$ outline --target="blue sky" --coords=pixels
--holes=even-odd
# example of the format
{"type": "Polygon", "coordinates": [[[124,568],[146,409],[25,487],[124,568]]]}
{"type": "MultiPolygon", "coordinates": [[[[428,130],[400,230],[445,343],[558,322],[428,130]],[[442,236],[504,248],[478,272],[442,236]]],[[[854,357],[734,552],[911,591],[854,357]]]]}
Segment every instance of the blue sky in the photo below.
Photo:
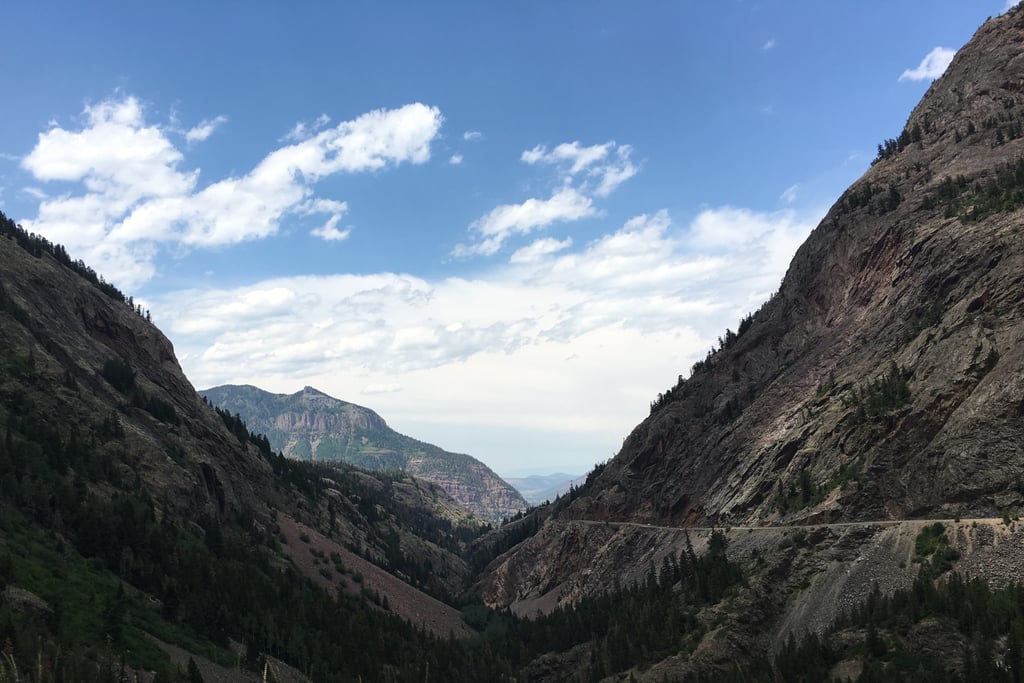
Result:
{"type": "Polygon", "coordinates": [[[232,381],[290,393],[308,384],[377,410],[399,431],[481,458],[500,472],[586,470],[613,454],[657,393],[672,384],[731,325],[775,290],[793,252],[839,194],[868,167],[878,141],[897,135],[913,105],[985,18],[1008,9],[1006,0],[728,2],[318,3],[9,3],[1,9],[0,86],[5,102],[0,138],[0,209],[25,226],[61,243],[150,308],[197,388],[232,381]]]}

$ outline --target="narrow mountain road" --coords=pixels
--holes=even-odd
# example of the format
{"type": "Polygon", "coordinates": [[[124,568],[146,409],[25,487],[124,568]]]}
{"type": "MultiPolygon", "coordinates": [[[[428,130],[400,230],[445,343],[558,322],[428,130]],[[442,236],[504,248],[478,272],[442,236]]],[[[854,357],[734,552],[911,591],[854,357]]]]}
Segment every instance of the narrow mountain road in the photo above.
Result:
{"type": "Polygon", "coordinates": [[[574,523],[599,526],[632,527],[651,530],[708,532],[736,530],[741,531],[767,531],[808,530],[826,528],[834,529],[853,528],[866,528],[896,526],[907,524],[922,526],[938,522],[944,524],[1003,524],[1003,518],[962,518],[960,519],[925,519],[881,520],[823,523],[759,526],[733,525],[701,526],[665,526],[636,522],[592,520],[551,520],[551,523],[569,525],[574,523]]]}

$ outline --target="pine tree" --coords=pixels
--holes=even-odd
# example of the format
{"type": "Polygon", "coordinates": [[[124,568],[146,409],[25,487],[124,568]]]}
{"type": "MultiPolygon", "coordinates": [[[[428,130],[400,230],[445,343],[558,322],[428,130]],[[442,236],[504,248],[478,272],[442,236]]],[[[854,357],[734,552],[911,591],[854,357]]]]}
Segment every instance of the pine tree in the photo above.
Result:
{"type": "Polygon", "coordinates": [[[187,672],[189,683],[204,683],[204,680],[198,667],[194,659],[190,657],[187,672]]]}

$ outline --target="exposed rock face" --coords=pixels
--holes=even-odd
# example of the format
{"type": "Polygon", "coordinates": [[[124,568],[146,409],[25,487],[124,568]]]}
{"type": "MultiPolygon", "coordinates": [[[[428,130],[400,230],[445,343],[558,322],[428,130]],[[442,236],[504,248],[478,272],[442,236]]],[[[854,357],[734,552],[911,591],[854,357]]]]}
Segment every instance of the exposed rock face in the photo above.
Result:
{"type": "MultiPolygon", "coordinates": [[[[984,25],[910,115],[905,132],[837,202],[795,256],[778,293],[685,380],[667,393],[625,442],[621,452],[540,532],[493,563],[479,590],[494,605],[564,602],[608,589],[612,566],[623,576],[642,575],[653,551],[647,542],[629,539],[631,532],[566,524],[571,519],[628,521],[666,525],[761,525],[934,517],[988,517],[1024,507],[1024,210],[1024,139],[1024,12],[1013,11],[984,25]]],[[[787,620],[793,605],[784,601],[767,617],[771,631],[787,620]]],[[[755,593],[779,590],[777,581],[769,577],[755,593]]],[[[786,623],[800,629],[808,625],[798,615],[786,623]]]]}
{"type": "Polygon", "coordinates": [[[452,453],[394,432],[379,415],[372,410],[336,399],[310,387],[291,395],[273,394],[251,386],[225,385],[200,392],[223,409],[239,414],[253,431],[266,434],[273,448],[289,458],[324,461],[341,461],[374,470],[400,470],[440,485],[450,496],[483,519],[497,522],[526,508],[527,504],[520,494],[485,465],[468,455],[452,453]]]}

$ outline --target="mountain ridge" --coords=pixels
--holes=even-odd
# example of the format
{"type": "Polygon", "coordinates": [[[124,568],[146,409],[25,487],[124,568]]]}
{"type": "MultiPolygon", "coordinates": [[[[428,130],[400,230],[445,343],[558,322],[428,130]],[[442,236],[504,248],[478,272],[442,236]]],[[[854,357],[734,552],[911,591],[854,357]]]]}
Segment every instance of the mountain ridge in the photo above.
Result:
{"type": "Polygon", "coordinates": [[[371,409],[333,397],[310,386],[292,394],[275,394],[251,385],[220,385],[199,392],[221,408],[239,415],[253,430],[266,434],[273,449],[299,460],[340,461],[375,470],[400,470],[440,485],[455,499],[481,518],[494,523],[521,512],[529,505],[521,494],[481,462],[469,455],[448,452],[438,447],[395,432],[380,415],[371,409]]]}

